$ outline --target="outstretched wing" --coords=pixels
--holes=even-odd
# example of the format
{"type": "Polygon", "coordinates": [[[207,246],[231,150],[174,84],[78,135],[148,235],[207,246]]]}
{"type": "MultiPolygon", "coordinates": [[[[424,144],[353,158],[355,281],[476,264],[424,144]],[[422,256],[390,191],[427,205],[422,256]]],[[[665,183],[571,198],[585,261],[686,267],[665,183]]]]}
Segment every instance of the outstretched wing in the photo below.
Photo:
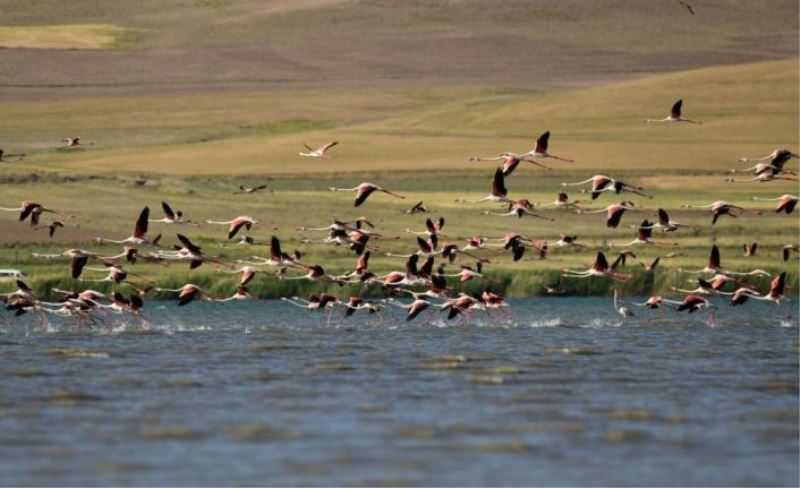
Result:
{"type": "Polygon", "coordinates": [[[167,202],[163,201],[162,202],[162,208],[166,217],[171,220],[175,220],[175,214],[167,202]]]}
{"type": "Polygon", "coordinates": [[[681,114],[682,104],[682,99],[679,99],[678,101],[673,104],[671,111],[671,117],[676,118],[680,118],[681,114]]]}
{"type": "Polygon", "coordinates": [[[537,138],[536,143],[535,152],[542,154],[547,152],[549,142],[550,132],[549,130],[542,134],[537,138]]]}
{"type": "Polygon", "coordinates": [[[134,233],[134,237],[143,240],[148,230],[149,209],[146,205],[142,210],[136,223],[134,233]]]}

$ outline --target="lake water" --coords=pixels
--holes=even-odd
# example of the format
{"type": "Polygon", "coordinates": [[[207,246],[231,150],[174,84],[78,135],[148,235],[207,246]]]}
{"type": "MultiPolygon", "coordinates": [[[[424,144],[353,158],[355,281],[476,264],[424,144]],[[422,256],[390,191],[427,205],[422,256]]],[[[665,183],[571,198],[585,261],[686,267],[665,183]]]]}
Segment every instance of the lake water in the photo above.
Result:
{"type": "Polygon", "coordinates": [[[277,302],[196,303],[180,308],[170,303],[148,303],[145,311],[151,324],[150,331],[117,317],[109,325],[77,330],[66,321],[42,330],[33,318],[5,324],[0,340],[0,480],[3,485],[593,485],[798,485],[798,335],[796,302],[782,307],[760,302],[733,309],[721,303],[715,328],[707,326],[703,312],[690,317],[635,308],[636,317],[623,323],[606,298],[551,298],[512,301],[513,317],[488,318],[482,313],[456,325],[404,321],[399,309],[380,324],[358,317],[341,324],[337,314],[327,326],[325,316],[277,302]]]}

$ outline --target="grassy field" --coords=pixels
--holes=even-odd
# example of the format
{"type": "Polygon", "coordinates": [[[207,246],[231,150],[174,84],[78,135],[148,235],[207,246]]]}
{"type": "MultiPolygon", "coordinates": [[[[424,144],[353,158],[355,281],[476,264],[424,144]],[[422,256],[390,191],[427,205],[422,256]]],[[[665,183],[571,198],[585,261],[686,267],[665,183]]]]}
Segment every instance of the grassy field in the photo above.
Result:
{"type": "Polygon", "coordinates": [[[115,25],[103,24],[74,24],[70,25],[22,26],[0,26],[0,48],[51,49],[108,49],[126,47],[141,35],[138,31],[115,25]]]}
{"type": "MultiPolygon", "coordinates": [[[[751,197],[798,193],[797,182],[724,183],[726,169],[745,166],[738,157],[766,155],[778,146],[798,150],[798,61],[793,60],[687,71],[585,89],[541,91],[476,87],[297,91],[183,96],[101,97],[55,102],[18,102],[6,104],[0,127],[7,153],[27,152],[23,161],[2,163],[2,206],[11,207],[26,198],[72,214],[51,244],[44,235],[15,222],[13,213],[0,213],[0,266],[21,267],[37,287],[79,287],[68,278],[67,263],[34,261],[29,254],[78,247],[113,253],[117,248],[90,243],[92,236],[124,237],[130,234],[139,209],[148,204],[157,219],[163,199],[195,221],[226,220],[246,213],[262,222],[249,235],[267,243],[271,234],[279,235],[287,249],[303,249],[309,262],[322,264],[331,274],[353,269],[355,256],[345,249],[300,243],[301,238],[315,236],[294,230],[298,225],[325,226],[332,217],[347,219],[366,214],[385,234],[404,238],[379,242],[370,267],[378,271],[403,268],[403,260],[381,257],[382,252],[413,251],[414,241],[405,228],[422,229],[426,215],[406,216],[402,211],[420,199],[448,221],[441,239],[460,243],[474,234],[495,238],[513,230],[550,243],[561,233],[579,234],[579,241],[594,248],[632,240],[641,214],[626,215],[619,229],[606,229],[603,215],[582,215],[561,211],[544,211],[557,222],[485,216],[483,210],[499,208],[490,204],[458,203],[458,199],[476,200],[488,194],[493,164],[468,162],[470,156],[526,150],[541,131],[552,130],[551,152],[577,159],[576,163],[551,162],[552,172],[522,166],[508,179],[509,196],[543,203],[552,201],[562,182],[583,180],[599,172],[641,185],[656,196],[651,200],[628,194],[624,196],[652,214],[659,207],[667,208],[674,219],[698,227],[658,238],[681,243],[678,248],[642,248],[627,270],[641,272],[639,264],[673,251],[681,256],[662,260],[662,268],[620,287],[630,293],[666,292],[671,285],[688,285],[675,268],[702,268],[713,241],[721,246],[725,269],[787,271],[797,287],[797,259],[784,263],[779,256],[782,245],[798,242],[798,214],[775,216],[770,202],[751,202],[751,197]],[[724,217],[713,227],[704,211],[679,209],[682,204],[706,204],[719,199],[766,211],[763,216],[724,217]],[[354,210],[351,194],[327,192],[328,186],[353,186],[368,180],[409,196],[405,202],[376,194],[362,207],[354,210]],[[684,98],[684,114],[705,124],[646,125],[642,119],[663,116],[677,97],[684,98]],[[297,157],[304,140],[314,146],[333,139],[341,141],[325,161],[297,157]],[[232,195],[238,184],[268,183],[271,194],[232,195]],[[58,149],[60,138],[77,134],[92,145],[76,150],[58,149]],[[743,258],[740,246],[755,240],[760,244],[756,257],[743,258]]],[[[560,268],[589,266],[594,251],[554,251],[545,262],[530,256],[515,264],[508,255],[490,256],[489,286],[519,297],[543,292],[541,284],[554,282],[560,268]]],[[[190,272],[185,264],[164,268],[139,264],[131,270],[168,287],[194,281],[221,295],[232,292],[237,278],[206,266],[190,272]]],[[[268,254],[267,246],[244,247],[225,242],[225,228],[210,225],[181,227],[151,224],[151,233],[163,232],[169,245],[178,229],[224,260],[268,254]]],[[[260,276],[250,290],[265,296],[315,290],[320,286],[260,276]]],[[[562,281],[562,287],[570,293],[609,293],[606,280],[562,281]]],[[[596,209],[621,199],[607,193],[592,204],[575,188],[570,194],[596,209]]],[[[487,282],[472,282],[473,289],[484,288],[487,282]]],[[[764,287],[768,280],[753,280],[764,287]]]]}

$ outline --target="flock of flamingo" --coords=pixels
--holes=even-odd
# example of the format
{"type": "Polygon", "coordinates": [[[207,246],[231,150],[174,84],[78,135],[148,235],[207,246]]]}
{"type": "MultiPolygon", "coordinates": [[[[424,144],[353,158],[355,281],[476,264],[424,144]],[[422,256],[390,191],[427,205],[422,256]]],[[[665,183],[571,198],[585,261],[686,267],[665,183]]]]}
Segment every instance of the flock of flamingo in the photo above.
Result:
{"type": "MultiPolygon", "coordinates": [[[[140,317],[144,325],[143,300],[149,292],[175,293],[179,307],[197,300],[224,302],[255,299],[246,286],[268,267],[275,267],[277,280],[305,280],[381,288],[387,298],[369,299],[354,295],[345,299],[328,292],[312,294],[309,298],[283,297],[281,301],[309,310],[326,311],[329,324],[334,310],[342,309],[341,320],[360,312],[383,320],[382,312],[390,307],[404,310],[409,322],[426,312],[430,322],[437,310],[446,314],[447,320],[467,320],[475,310],[510,315],[508,302],[490,286],[493,282],[483,275],[483,266],[490,262],[487,256],[507,253],[514,262],[521,259],[529,248],[543,259],[552,248],[588,248],[578,243],[576,235],[563,235],[551,245],[533,240],[514,231],[500,238],[470,237],[464,245],[439,240],[446,220],[427,218],[424,230],[405,229],[415,236],[416,248],[405,254],[385,253],[406,260],[404,268],[380,276],[369,269],[370,254],[376,250],[369,242],[396,238],[380,234],[368,219],[334,220],[329,226],[297,228],[300,233],[324,232],[326,237],[302,239],[303,243],[345,246],[355,254],[354,269],[339,275],[328,274],[321,265],[306,262],[302,251],[285,252],[277,235],[271,237],[268,256],[258,256],[227,263],[206,252],[183,233],[177,233],[177,244],[163,245],[162,234],[150,236],[149,225],[227,225],[229,241],[260,223],[250,216],[242,215],[226,221],[195,222],[184,218],[184,214],[162,201],[163,218],[151,219],[149,206],[142,209],[135,222],[133,235],[123,239],[95,238],[96,243],[123,246],[117,253],[103,253],[72,248],[57,254],[33,254],[34,259],[69,259],[69,275],[78,283],[111,282],[116,288],[110,295],[90,288],[81,290],[50,290],[62,299],[47,302],[20,278],[15,291],[1,295],[11,316],[37,315],[43,324],[50,315],[73,318],[81,327],[104,323],[107,314],[125,314],[140,317]],[[163,288],[126,268],[140,262],[161,266],[184,260],[192,270],[208,262],[223,272],[241,274],[237,289],[229,297],[214,297],[192,282],[175,289],[163,288]],[[483,280],[488,284],[481,294],[454,293],[447,280],[483,280]],[[457,260],[474,260],[473,265],[461,264],[458,273],[447,273],[446,268],[457,260]],[[97,274],[96,278],[86,278],[86,274],[97,274]]],[[[715,305],[709,297],[727,297],[734,307],[753,299],[781,303],[786,287],[786,271],[774,277],[764,270],[734,271],[722,267],[719,248],[713,245],[707,266],[697,270],[677,269],[680,273],[700,274],[696,289],[672,289],[685,295],[677,300],[654,296],[634,305],[651,309],[672,308],[678,312],[709,309],[709,324],[713,325],[715,305]],[[769,290],[760,291],[746,281],[749,276],[773,277],[769,290]]],[[[547,208],[564,209],[580,214],[604,213],[607,227],[616,229],[625,213],[648,213],[628,201],[617,202],[600,209],[586,209],[562,191],[552,203],[535,205],[526,199],[510,199],[505,183],[522,162],[551,170],[542,160],[568,163],[574,160],[548,153],[550,131],[539,136],[533,149],[523,153],[505,152],[495,157],[474,157],[469,160],[498,162],[489,195],[471,203],[490,202],[507,205],[505,212],[483,211],[484,215],[555,220],[543,213],[547,208]]],[[[633,246],[674,246],[678,244],[652,238],[656,228],[663,234],[677,232],[690,226],[671,220],[664,208],[658,208],[656,221],[642,220],[634,240],[609,245],[624,248],[610,265],[603,251],[597,251],[592,266],[585,270],[563,269],[558,283],[544,286],[547,294],[558,294],[560,279],[609,279],[613,282],[628,282],[636,274],[619,271],[628,257],[634,256],[633,246]]],[[[729,173],[752,173],[752,178],[741,180],[730,177],[728,181],[770,181],[794,178],[797,173],[785,168],[786,162],[799,156],[783,147],[762,158],[742,158],[739,162],[755,162],[753,167],[733,170],[729,173]]],[[[593,201],[610,192],[616,195],[626,192],[653,199],[643,188],[603,175],[596,175],[583,181],[562,183],[563,187],[591,186],[589,193],[593,201]]],[[[47,229],[50,237],[65,224],[57,219],[42,223],[43,215],[64,216],[63,212],[26,200],[18,207],[0,207],[0,211],[19,212],[19,222],[29,221],[33,230],[47,229]]],[[[373,194],[383,194],[403,200],[407,197],[366,181],[352,188],[329,188],[335,192],[355,192],[354,207],[363,206],[373,194]]],[[[720,201],[685,208],[707,208],[714,226],[722,215],[734,218],[741,213],[762,214],[729,202],[720,201]]],[[[775,213],[793,214],[799,197],[787,194],[773,198],[752,198],[777,202],[775,213]]],[[[702,124],[682,116],[682,100],[678,100],[667,118],[644,121],[651,124],[672,123],[702,124]]],[[[335,140],[316,149],[306,145],[300,157],[329,158],[328,152],[339,143],[335,140]]],[[[633,316],[631,309],[622,304],[613,288],[614,308],[624,319],[633,316]]],[[[265,185],[250,187],[240,186],[233,194],[251,194],[267,190],[265,185]]],[[[429,212],[422,200],[404,212],[409,215],[429,212]]],[[[783,260],[800,251],[798,244],[783,246],[783,260]]],[[[77,136],[65,139],[65,149],[84,145],[77,136]]],[[[743,246],[746,257],[756,254],[757,244],[743,246]]],[[[260,244],[248,235],[240,235],[242,245],[260,244]]],[[[646,273],[656,270],[660,257],[648,265],[642,264],[646,273]]]]}

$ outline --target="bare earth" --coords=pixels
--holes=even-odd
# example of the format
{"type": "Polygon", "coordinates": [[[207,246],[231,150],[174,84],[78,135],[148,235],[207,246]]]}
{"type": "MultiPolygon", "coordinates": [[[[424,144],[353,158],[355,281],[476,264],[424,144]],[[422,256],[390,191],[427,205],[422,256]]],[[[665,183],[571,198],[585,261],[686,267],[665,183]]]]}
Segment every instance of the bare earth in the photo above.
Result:
{"type": "Polygon", "coordinates": [[[671,0],[543,1],[504,1],[394,2],[333,0],[305,0],[297,2],[234,0],[217,2],[141,1],[134,8],[123,2],[99,7],[95,1],[76,0],[69,12],[53,12],[46,2],[33,1],[20,8],[15,2],[0,2],[0,17],[5,25],[108,22],[148,32],[143,38],[120,50],[0,49],[0,100],[9,100],[230,90],[380,86],[419,84],[474,84],[517,87],[548,87],[598,84],[641,75],[703,66],[780,59],[799,55],[797,29],[776,29],[776,19],[797,19],[797,1],[760,1],[756,9],[748,2],[733,1],[705,2],[695,6],[696,16],[671,0]]]}

